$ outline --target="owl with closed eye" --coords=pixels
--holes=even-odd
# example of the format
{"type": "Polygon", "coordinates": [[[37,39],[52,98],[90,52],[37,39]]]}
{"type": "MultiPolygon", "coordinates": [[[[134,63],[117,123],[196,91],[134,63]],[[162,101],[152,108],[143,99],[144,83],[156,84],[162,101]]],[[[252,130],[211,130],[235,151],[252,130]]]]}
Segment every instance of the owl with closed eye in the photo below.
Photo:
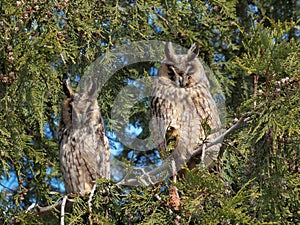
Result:
{"type": "Polygon", "coordinates": [[[67,80],[63,82],[63,87],[66,97],[62,105],[62,114],[59,133],[60,166],[65,185],[66,193],[71,194],[71,193],[84,195],[91,192],[96,180],[99,178],[105,178],[110,179],[110,152],[109,143],[105,133],[104,125],[97,99],[96,92],[96,85],[92,82],[88,85],[79,93],[74,93],[67,80]]]}
{"type": "MultiPolygon", "coordinates": [[[[165,52],[166,58],[162,63],[158,71],[158,77],[154,82],[151,103],[152,125],[152,130],[154,141],[163,160],[169,159],[177,164],[175,169],[180,170],[185,163],[191,168],[195,167],[195,161],[192,157],[192,152],[202,144],[216,137],[215,133],[221,126],[218,110],[215,102],[210,91],[210,85],[209,80],[205,73],[204,67],[197,57],[199,52],[198,44],[193,44],[186,54],[176,54],[170,42],[165,44],[165,52]]],[[[209,165],[212,161],[216,159],[220,148],[220,144],[206,149],[204,160],[205,165],[209,165]]]]}

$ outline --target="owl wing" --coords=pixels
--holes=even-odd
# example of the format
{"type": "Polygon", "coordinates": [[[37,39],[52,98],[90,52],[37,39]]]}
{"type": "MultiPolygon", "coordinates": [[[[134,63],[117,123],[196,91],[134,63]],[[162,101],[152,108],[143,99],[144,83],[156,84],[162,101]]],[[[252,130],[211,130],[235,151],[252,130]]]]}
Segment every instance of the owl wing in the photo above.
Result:
{"type": "Polygon", "coordinates": [[[87,90],[87,92],[75,94],[63,104],[63,115],[60,132],[59,146],[60,148],[60,164],[65,183],[66,191],[68,193],[80,193],[83,195],[91,191],[95,180],[100,177],[110,178],[110,155],[108,142],[105,133],[99,107],[95,96],[92,96],[87,90]]]}
{"type": "Polygon", "coordinates": [[[196,146],[193,143],[195,139],[191,137],[191,133],[197,135],[198,130],[195,125],[196,123],[200,123],[198,118],[196,118],[196,113],[191,100],[188,100],[189,97],[182,90],[175,87],[171,87],[166,84],[163,78],[160,78],[155,81],[153,90],[151,103],[152,117],[152,124],[151,132],[161,157],[165,163],[171,164],[173,160],[177,170],[181,169],[184,163],[186,163],[191,156],[193,150],[190,146],[196,146]],[[191,112],[194,116],[190,116],[191,112]]]}
{"type": "Polygon", "coordinates": [[[96,179],[97,172],[95,166],[96,162],[96,158],[95,154],[94,149],[90,148],[91,147],[90,138],[88,138],[86,134],[86,130],[82,129],[71,129],[69,134],[64,143],[61,144],[60,149],[60,162],[62,171],[64,178],[66,190],[67,193],[79,193],[84,194],[90,191],[92,187],[92,181],[96,179]],[[89,148],[89,154],[87,148],[89,148]]]}
{"type": "MultiPolygon", "coordinates": [[[[190,95],[197,111],[197,116],[200,121],[200,135],[198,141],[198,145],[203,143],[202,140],[206,139],[208,142],[218,136],[221,128],[221,122],[219,117],[219,113],[215,102],[209,90],[209,87],[199,84],[192,89],[190,95]]],[[[212,146],[206,150],[205,161],[205,165],[209,165],[213,160],[216,160],[221,146],[221,143],[216,145],[212,146]]]]}
{"type": "Polygon", "coordinates": [[[163,94],[162,90],[163,86],[159,84],[160,83],[156,80],[153,90],[152,94],[151,105],[151,114],[152,118],[151,123],[151,128],[150,126],[152,136],[162,159],[164,159],[167,157],[166,150],[167,145],[166,136],[166,132],[172,121],[172,114],[174,113],[175,109],[170,102],[163,94]]]}

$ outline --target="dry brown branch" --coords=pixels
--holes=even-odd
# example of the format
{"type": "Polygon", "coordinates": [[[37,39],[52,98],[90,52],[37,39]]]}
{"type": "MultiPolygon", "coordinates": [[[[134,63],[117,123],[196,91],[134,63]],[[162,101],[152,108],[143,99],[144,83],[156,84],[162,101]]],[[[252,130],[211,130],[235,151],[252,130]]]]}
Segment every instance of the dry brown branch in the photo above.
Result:
{"type": "Polygon", "coordinates": [[[165,22],[168,27],[169,25],[170,24],[168,20],[161,15],[157,13],[158,14],[156,14],[158,18],[159,18],[165,22]]]}

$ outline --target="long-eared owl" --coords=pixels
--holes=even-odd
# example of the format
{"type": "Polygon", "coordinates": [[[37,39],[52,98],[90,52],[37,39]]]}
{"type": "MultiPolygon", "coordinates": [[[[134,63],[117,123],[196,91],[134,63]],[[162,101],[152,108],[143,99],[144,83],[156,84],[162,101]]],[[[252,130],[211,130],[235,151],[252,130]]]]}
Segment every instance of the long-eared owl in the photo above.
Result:
{"type": "Polygon", "coordinates": [[[64,101],[62,107],[62,115],[59,133],[60,165],[67,193],[79,193],[83,195],[91,191],[95,180],[100,177],[105,178],[110,178],[110,152],[108,140],[105,134],[104,126],[99,107],[95,93],[96,89],[94,84],[90,84],[82,93],[74,93],[66,80],[62,86],[67,97],[64,101]]]}
{"type": "MultiPolygon", "coordinates": [[[[165,160],[171,156],[171,160],[175,161],[177,170],[180,170],[184,163],[188,163],[189,167],[194,167],[191,159],[192,153],[196,148],[204,142],[215,137],[214,131],[219,129],[221,126],[218,110],[210,91],[210,84],[208,78],[205,73],[204,67],[198,59],[199,49],[197,44],[192,45],[186,54],[176,54],[170,42],[165,45],[165,52],[166,58],[162,63],[158,71],[158,77],[154,82],[151,104],[153,137],[159,151],[161,158],[165,160]]],[[[220,148],[220,144],[206,149],[205,153],[204,163],[207,165],[216,159],[220,148]]]]}

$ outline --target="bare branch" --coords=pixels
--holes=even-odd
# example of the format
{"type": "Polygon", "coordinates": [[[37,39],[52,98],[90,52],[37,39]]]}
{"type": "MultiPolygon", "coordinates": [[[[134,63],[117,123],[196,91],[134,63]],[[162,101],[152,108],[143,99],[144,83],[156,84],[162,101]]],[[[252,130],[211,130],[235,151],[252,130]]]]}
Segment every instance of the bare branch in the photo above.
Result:
{"type": "Polygon", "coordinates": [[[231,133],[237,129],[245,122],[249,121],[250,119],[250,117],[248,117],[242,116],[237,122],[223,133],[216,138],[211,141],[207,143],[203,144],[200,146],[195,150],[194,151],[192,155],[193,156],[197,155],[202,152],[203,145],[207,145],[205,147],[206,149],[212,146],[223,142],[224,138],[228,136],[231,133]]]}
{"type": "Polygon", "coordinates": [[[68,198],[67,194],[66,196],[64,196],[62,201],[61,208],[60,224],[60,225],[64,225],[64,218],[65,210],[66,202],[68,198]]]}
{"type": "MultiPolygon", "coordinates": [[[[259,75],[258,74],[254,74],[253,82],[254,86],[253,97],[255,98],[257,95],[258,83],[259,75]]],[[[254,102],[254,109],[256,106],[256,99],[254,102]]]]}
{"type": "Polygon", "coordinates": [[[204,160],[205,156],[206,145],[205,142],[202,146],[201,160],[201,164],[203,169],[205,168],[205,164],[204,160]]]}
{"type": "Polygon", "coordinates": [[[36,205],[36,203],[32,203],[27,209],[25,212],[28,212],[32,210],[36,205]]]}
{"type": "Polygon", "coordinates": [[[10,188],[0,183],[0,186],[4,187],[3,188],[8,190],[9,192],[16,193],[17,191],[10,188]]]}
{"type": "Polygon", "coordinates": [[[38,205],[37,206],[38,215],[48,214],[49,213],[56,209],[57,210],[59,210],[61,206],[61,203],[55,203],[55,204],[47,206],[42,207],[38,205]]]}
{"type": "MultiPolygon", "coordinates": [[[[48,214],[54,212],[54,211],[59,212],[61,211],[62,203],[63,202],[58,202],[52,205],[42,207],[36,204],[37,214],[39,215],[43,215],[48,214]]],[[[67,198],[67,202],[65,208],[69,208],[73,205],[74,201],[74,200],[67,198]]]]}
{"type": "MultiPolygon", "coordinates": [[[[169,173],[165,173],[166,169],[172,172],[172,164],[175,163],[174,159],[170,159],[170,161],[164,163],[160,166],[148,172],[144,172],[143,168],[138,168],[134,170],[139,171],[137,170],[142,171],[142,175],[137,178],[127,179],[125,178],[118,183],[118,184],[123,185],[140,185],[142,184],[148,186],[146,185],[154,184],[156,181],[156,177],[158,174],[162,175],[162,174],[166,175],[169,173]]],[[[244,123],[250,120],[250,117],[242,116],[238,121],[223,133],[211,141],[202,144],[195,149],[190,157],[194,157],[202,153],[201,156],[202,160],[205,156],[205,150],[214,145],[222,143],[225,137],[226,137],[241,126],[244,123]]]]}
{"type": "Polygon", "coordinates": [[[158,13],[156,13],[157,17],[164,21],[168,27],[170,24],[168,20],[158,13]]]}
{"type": "Polygon", "coordinates": [[[92,199],[94,195],[97,185],[95,183],[91,191],[88,202],[89,212],[89,218],[88,216],[90,224],[92,225],[93,223],[91,216],[92,214],[91,215],[92,211],[92,199]]]}

